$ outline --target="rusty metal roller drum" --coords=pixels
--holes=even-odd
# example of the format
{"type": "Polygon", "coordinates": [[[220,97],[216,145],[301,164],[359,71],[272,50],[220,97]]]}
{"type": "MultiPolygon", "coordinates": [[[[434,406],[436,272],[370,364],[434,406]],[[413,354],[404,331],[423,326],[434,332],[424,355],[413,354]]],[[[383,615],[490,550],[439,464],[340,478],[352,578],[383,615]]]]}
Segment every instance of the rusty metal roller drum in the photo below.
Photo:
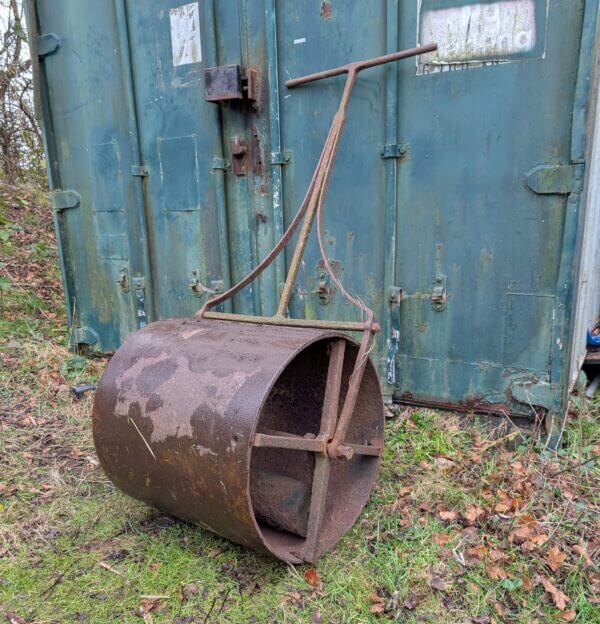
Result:
{"type": "Polygon", "coordinates": [[[383,401],[377,374],[368,358],[353,413],[342,447],[330,453],[331,434],[322,435],[323,422],[333,414],[333,426],[342,408],[360,346],[347,336],[327,330],[194,318],[157,321],[131,335],[110,361],[97,390],[93,414],[94,439],[100,462],[112,482],[126,494],[175,516],[197,524],[235,542],[289,562],[313,561],[333,546],[353,524],[368,499],[377,474],[383,440],[383,401]]]}

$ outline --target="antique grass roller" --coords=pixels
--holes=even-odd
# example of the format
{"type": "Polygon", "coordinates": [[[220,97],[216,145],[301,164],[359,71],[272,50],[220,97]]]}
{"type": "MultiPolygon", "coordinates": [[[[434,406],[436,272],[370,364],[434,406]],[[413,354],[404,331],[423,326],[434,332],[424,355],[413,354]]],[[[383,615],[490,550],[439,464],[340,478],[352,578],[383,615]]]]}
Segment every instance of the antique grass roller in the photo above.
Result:
{"type": "Polygon", "coordinates": [[[207,302],[194,318],[170,319],[153,323],[131,335],[110,361],[97,389],[93,414],[93,435],[100,463],[113,483],[127,494],[241,544],[290,562],[314,561],[334,545],[354,523],[367,502],[377,474],[383,446],[384,406],[377,373],[368,356],[373,337],[379,329],[372,312],[362,301],[345,290],[332,269],[323,241],[322,215],[330,176],[344,125],[349,98],[360,70],[436,50],[435,44],[401,51],[285,82],[289,88],[346,72],[347,76],[344,91],[305,198],[283,237],[263,261],[238,284],[207,302]],[[288,304],[315,216],[319,244],[325,268],[341,294],[362,311],[362,322],[293,319],[286,317],[288,304]],[[272,317],[253,317],[210,311],[254,280],[277,257],[302,220],[302,224],[276,315],[272,317]],[[360,345],[340,331],[362,331],[360,345]]]}

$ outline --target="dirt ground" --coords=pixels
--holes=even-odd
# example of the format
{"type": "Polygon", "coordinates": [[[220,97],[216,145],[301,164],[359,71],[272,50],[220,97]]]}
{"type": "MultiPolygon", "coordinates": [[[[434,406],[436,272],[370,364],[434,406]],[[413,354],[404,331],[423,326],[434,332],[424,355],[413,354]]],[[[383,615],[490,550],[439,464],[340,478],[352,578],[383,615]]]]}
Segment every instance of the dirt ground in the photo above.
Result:
{"type": "Polygon", "coordinates": [[[369,505],[352,531],[315,566],[288,566],[258,555],[125,497],[105,478],[94,453],[90,428],[91,394],[77,401],[69,389],[76,382],[98,380],[106,360],[70,353],[49,205],[43,193],[0,186],[0,617],[11,624],[69,622],[112,623],[305,622],[316,623],[393,621],[489,624],[496,622],[600,622],[600,467],[600,399],[573,398],[560,452],[546,452],[536,439],[495,433],[471,417],[460,418],[425,410],[406,410],[387,422],[385,455],[381,474],[369,505]]]}

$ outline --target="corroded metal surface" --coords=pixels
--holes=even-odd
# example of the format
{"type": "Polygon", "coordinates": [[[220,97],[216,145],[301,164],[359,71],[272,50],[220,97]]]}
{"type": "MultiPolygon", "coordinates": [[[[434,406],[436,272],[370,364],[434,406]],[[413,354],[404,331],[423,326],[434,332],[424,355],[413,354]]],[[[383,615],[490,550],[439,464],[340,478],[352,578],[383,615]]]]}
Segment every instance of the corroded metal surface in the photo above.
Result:
{"type": "Polygon", "coordinates": [[[313,439],[320,433],[333,344],[345,343],[345,355],[336,363],[341,366],[340,411],[358,351],[357,343],[335,332],[213,320],[185,318],[156,322],[134,333],[115,354],[102,377],[96,395],[93,416],[94,439],[101,464],[112,481],[127,494],[244,545],[289,561],[313,560],[336,543],[353,524],[369,496],[377,472],[383,432],[383,404],[375,367],[368,361],[345,440],[359,450],[349,459],[326,459],[329,468],[320,529],[308,551],[305,536],[309,521],[307,508],[317,464],[322,465],[327,452],[253,446],[255,433],[313,439]],[[279,480],[279,488],[273,488],[273,481],[279,480]]]}

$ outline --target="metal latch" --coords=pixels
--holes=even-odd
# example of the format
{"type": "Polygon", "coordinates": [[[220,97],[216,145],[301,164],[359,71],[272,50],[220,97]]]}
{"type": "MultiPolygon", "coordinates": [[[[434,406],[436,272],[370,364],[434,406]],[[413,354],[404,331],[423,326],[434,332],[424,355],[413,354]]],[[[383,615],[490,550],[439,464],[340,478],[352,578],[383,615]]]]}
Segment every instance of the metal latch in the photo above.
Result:
{"type": "Polygon", "coordinates": [[[246,175],[247,169],[247,146],[245,138],[238,135],[231,137],[231,149],[232,171],[235,176],[242,176],[246,175]]]}
{"type": "Polygon", "coordinates": [[[388,344],[388,350],[386,362],[386,375],[387,383],[393,386],[396,382],[396,359],[399,348],[400,336],[400,306],[403,296],[403,291],[401,287],[394,286],[389,289],[388,304],[390,307],[390,322],[388,344]]]}
{"type": "Polygon", "coordinates": [[[239,101],[246,100],[252,102],[257,101],[258,86],[257,73],[255,69],[251,68],[244,68],[236,64],[231,65],[217,66],[205,69],[205,101],[219,103],[217,102],[235,100],[239,101]]]}
{"type": "Polygon", "coordinates": [[[132,280],[134,290],[136,306],[136,312],[138,328],[146,326],[147,322],[147,318],[145,310],[145,277],[134,277],[132,280]]]}
{"type": "Polygon", "coordinates": [[[321,270],[318,274],[317,287],[315,291],[314,291],[318,298],[320,305],[327,305],[330,301],[331,293],[331,289],[329,283],[329,276],[325,270],[321,270]]]}
{"type": "MultiPolygon", "coordinates": [[[[316,269],[316,279],[315,277],[316,288],[309,293],[312,294],[317,295],[318,301],[320,305],[328,305],[335,296],[337,291],[334,285],[332,285],[330,276],[328,272],[324,261],[320,260],[317,264],[316,269]]],[[[339,278],[343,271],[343,267],[342,263],[336,260],[330,260],[329,263],[330,268],[335,276],[339,278]]]]}
{"type": "Polygon", "coordinates": [[[584,164],[566,165],[555,164],[557,165],[538,165],[525,174],[525,180],[528,187],[537,194],[544,195],[549,194],[566,195],[572,193],[580,192],[582,188],[584,169],[584,164]]]}
{"type": "Polygon", "coordinates": [[[432,307],[437,311],[443,311],[446,307],[447,303],[446,284],[446,276],[442,274],[435,274],[431,296],[432,307]]]}
{"type": "Polygon", "coordinates": [[[221,280],[212,280],[209,287],[203,284],[200,280],[200,269],[193,269],[191,272],[192,279],[189,286],[195,296],[200,297],[204,294],[214,295],[222,293],[224,289],[224,282],[221,280]]]}

